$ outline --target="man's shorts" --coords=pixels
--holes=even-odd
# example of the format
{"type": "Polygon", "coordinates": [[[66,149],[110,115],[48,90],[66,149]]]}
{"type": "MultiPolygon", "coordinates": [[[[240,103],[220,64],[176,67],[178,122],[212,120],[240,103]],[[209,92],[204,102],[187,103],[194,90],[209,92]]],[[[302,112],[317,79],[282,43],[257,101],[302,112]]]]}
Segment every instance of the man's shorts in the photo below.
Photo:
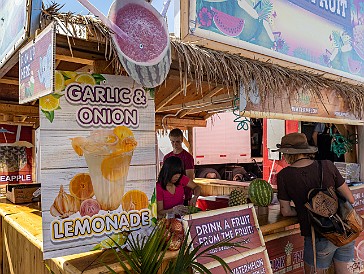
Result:
{"type": "MultiPolygon", "coordinates": [[[[341,262],[352,262],[354,259],[354,247],[355,241],[343,246],[339,247],[335,246],[335,245],[325,238],[316,238],[316,244],[317,264],[317,268],[324,269],[328,269],[334,260],[341,262]]],[[[304,262],[311,266],[314,266],[314,261],[312,244],[312,240],[311,236],[305,236],[304,239],[304,262]]]]}

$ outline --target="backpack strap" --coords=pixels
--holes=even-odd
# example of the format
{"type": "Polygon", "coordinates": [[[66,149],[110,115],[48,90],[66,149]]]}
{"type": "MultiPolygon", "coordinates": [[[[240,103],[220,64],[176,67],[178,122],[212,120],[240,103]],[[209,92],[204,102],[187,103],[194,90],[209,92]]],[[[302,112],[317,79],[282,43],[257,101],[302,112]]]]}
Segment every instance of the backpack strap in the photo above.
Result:
{"type": "Polygon", "coordinates": [[[323,182],[323,168],[321,160],[317,160],[318,164],[319,171],[320,181],[320,188],[322,188],[323,182]]]}
{"type": "Polygon", "coordinates": [[[317,274],[317,262],[316,251],[315,234],[314,228],[311,224],[311,236],[313,252],[314,262],[314,274],[317,274]]]}

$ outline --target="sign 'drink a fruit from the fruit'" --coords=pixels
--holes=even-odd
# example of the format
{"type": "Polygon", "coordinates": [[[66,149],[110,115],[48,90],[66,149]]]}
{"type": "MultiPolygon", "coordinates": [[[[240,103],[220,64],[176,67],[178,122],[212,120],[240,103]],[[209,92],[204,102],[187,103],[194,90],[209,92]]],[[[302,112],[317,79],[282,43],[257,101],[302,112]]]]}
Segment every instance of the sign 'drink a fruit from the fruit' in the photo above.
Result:
{"type": "Polygon", "coordinates": [[[170,68],[171,60],[170,42],[169,38],[167,25],[163,17],[148,3],[143,0],[116,0],[110,8],[108,16],[109,20],[117,25],[129,37],[126,39],[122,38],[115,34],[111,36],[117,49],[118,56],[124,68],[131,77],[137,82],[147,88],[152,88],[161,84],[166,78],[170,68]]]}
{"type": "Polygon", "coordinates": [[[250,200],[255,204],[253,205],[262,206],[267,206],[272,202],[273,196],[273,190],[271,185],[266,181],[262,179],[255,179],[250,183],[249,187],[248,192],[250,200]]]}

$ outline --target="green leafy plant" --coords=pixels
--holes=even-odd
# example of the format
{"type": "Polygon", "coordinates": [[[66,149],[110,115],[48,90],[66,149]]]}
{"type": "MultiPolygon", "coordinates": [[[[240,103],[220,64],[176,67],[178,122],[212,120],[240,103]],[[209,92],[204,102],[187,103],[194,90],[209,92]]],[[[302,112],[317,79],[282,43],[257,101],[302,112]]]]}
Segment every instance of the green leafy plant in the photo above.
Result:
{"type": "MultiPolygon", "coordinates": [[[[124,250],[118,243],[114,242],[119,251],[112,249],[117,260],[127,274],[137,273],[150,274],[156,273],[161,266],[164,256],[168,249],[171,239],[166,244],[165,241],[167,230],[165,224],[159,224],[154,227],[152,233],[148,237],[146,236],[142,237],[139,235],[128,237],[127,241],[126,241],[132,251],[130,252],[124,250]]],[[[117,273],[104,263],[103,263],[111,273],[115,274],[117,273]]]]}
{"type": "MultiPolygon", "coordinates": [[[[163,259],[170,245],[172,237],[166,243],[166,236],[168,232],[164,222],[159,222],[154,228],[150,236],[146,236],[142,237],[134,236],[128,238],[127,242],[132,252],[125,251],[116,243],[119,251],[112,249],[118,262],[122,267],[126,273],[131,274],[139,273],[148,274],[153,274],[157,273],[162,264],[163,259]]],[[[211,271],[196,260],[201,257],[207,257],[217,261],[221,264],[226,273],[230,273],[231,269],[223,259],[213,254],[209,254],[210,251],[217,248],[246,248],[242,245],[247,241],[241,239],[240,235],[232,238],[227,238],[204,249],[205,241],[194,247],[192,246],[196,239],[195,236],[190,243],[186,236],[176,257],[168,263],[166,269],[164,269],[163,274],[173,274],[177,273],[186,274],[194,272],[203,273],[211,274],[211,271]]],[[[103,263],[112,274],[117,273],[111,267],[103,263]]],[[[188,235],[191,228],[189,228],[187,234],[188,235]]]]}

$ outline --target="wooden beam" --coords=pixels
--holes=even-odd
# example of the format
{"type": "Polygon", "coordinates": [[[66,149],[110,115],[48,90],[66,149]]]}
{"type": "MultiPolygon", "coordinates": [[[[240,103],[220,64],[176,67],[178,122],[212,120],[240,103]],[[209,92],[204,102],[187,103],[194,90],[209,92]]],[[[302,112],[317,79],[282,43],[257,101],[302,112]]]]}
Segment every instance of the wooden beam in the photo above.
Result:
{"type": "Polygon", "coordinates": [[[88,65],[93,65],[93,60],[87,59],[76,57],[74,57],[66,55],[56,54],[56,60],[64,61],[74,63],[76,63],[88,65]]]}
{"type": "Polygon", "coordinates": [[[0,78],[1,78],[6,75],[7,72],[9,71],[18,63],[19,59],[19,55],[18,53],[14,53],[14,54],[9,60],[8,59],[4,65],[0,64],[0,78]]]}
{"type": "Polygon", "coordinates": [[[206,112],[211,111],[231,110],[233,109],[233,103],[231,100],[230,102],[226,102],[217,104],[211,104],[211,105],[200,108],[193,109],[189,114],[194,114],[206,111],[206,112]]]}
{"type": "MultiPolygon", "coordinates": [[[[168,96],[157,105],[159,106],[156,106],[156,112],[160,111],[161,109],[162,108],[172,100],[178,95],[180,94],[183,89],[182,87],[179,87],[168,96]]],[[[188,83],[187,84],[187,89],[191,84],[191,82],[190,82],[188,83]]]]}
{"type": "Polygon", "coordinates": [[[19,85],[19,81],[18,78],[10,77],[5,77],[0,79],[0,84],[18,85],[19,85]]]}
{"type": "Polygon", "coordinates": [[[207,93],[203,98],[203,99],[206,98],[210,98],[217,94],[218,93],[225,88],[221,87],[215,87],[215,88],[207,93]]]}
{"type": "Polygon", "coordinates": [[[177,117],[180,118],[182,118],[188,114],[191,110],[190,109],[187,109],[180,111],[177,117]]]}
{"type": "Polygon", "coordinates": [[[34,123],[22,122],[4,121],[0,120],[1,125],[2,124],[9,125],[16,125],[27,126],[34,127],[35,124],[34,123]]]}
{"type": "Polygon", "coordinates": [[[37,106],[24,105],[8,104],[0,104],[0,113],[2,114],[9,115],[7,114],[16,115],[39,116],[39,107],[37,106]]]}
{"type": "Polygon", "coordinates": [[[158,110],[158,112],[177,111],[175,110],[186,109],[194,109],[198,107],[208,106],[209,105],[220,102],[232,101],[233,99],[232,95],[228,94],[223,94],[221,95],[215,96],[211,98],[209,97],[198,100],[192,101],[186,103],[173,105],[163,107],[158,110]]]}
{"type": "Polygon", "coordinates": [[[55,64],[55,68],[56,70],[58,66],[61,62],[62,61],[58,59],[58,61],[56,58],[55,64]]]}
{"type": "Polygon", "coordinates": [[[165,117],[167,118],[163,119],[164,116],[160,115],[157,115],[156,114],[155,119],[156,128],[163,128],[162,119],[164,124],[165,125],[175,127],[180,127],[178,128],[185,127],[206,127],[206,121],[201,119],[181,119],[173,117],[165,117]]]}

